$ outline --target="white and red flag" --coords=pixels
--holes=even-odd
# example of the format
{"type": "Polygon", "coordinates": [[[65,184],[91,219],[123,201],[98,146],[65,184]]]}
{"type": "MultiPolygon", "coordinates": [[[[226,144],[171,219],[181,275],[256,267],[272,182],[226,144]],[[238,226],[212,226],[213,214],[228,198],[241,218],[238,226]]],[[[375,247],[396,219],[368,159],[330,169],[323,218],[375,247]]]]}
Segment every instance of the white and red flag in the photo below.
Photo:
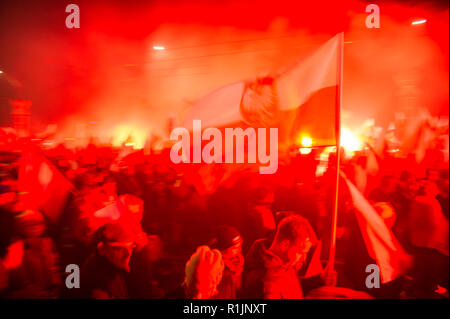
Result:
{"type": "MultiPolygon", "coordinates": [[[[283,72],[254,80],[250,81],[241,81],[224,86],[206,95],[197,102],[186,117],[183,126],[192,132],[194,120],[201,120],[201,129],[213,127],[221,129],[228,128],[266,128],[266,137],[270,136],[268,128],[278,128],[278,151],[283,152],[292,146],[298,146],[304,137],[310,142],[308,146],[336,146],[337,134],[339,128],[340,90],[342,71],[342,57],[340,53],[343,45],[343,34],[339,33],[308,56],[283,72]]],[[[199,189],[206,189],[211,192],[224,182],[229,171],[251,170],[257,165],[227,164],[214,164],[207,164],[214,167],[214,175],[218,178],[209,178],[208,185],[200,185],[199,189]]],[[[195,180],[195,184],[201,184],[203,180],[200,171],[206,168],[199,167],[196,171],[199,175],[195,180]]],[[[246,157],[257,156],[250,153],[256,151],[249,148],[246,157]]],[[[266,150],[270,149],[267,144],[266,150]]],[[[206,175],[211,175],[209,171],[206,175]]]]}
{"type": "Polygon", "coordinates": [[[412,257],[407,254],[390,229],[386,225],[384,221],[374,208],[352,183],[344,176],[347,185],[351,196],[357,219],[364,241],[369,256],[375,260],[379,268],[382,283],[387,283],[406,273],[412,265],[412,257]]]}
{"type": "Polygon", "coordinates": [[[18,180],[18,190],[23,193],[21,198],[26,208],[35,209],[39,210],[52,222],[57,222],[61,215],[69,194],[75,188],[65,176],[44,156],[35,151],[30,151],[21,158],[18,180]]]}
{"type": "Polygon", "coordinates": [[[185,128],[192,129],[193,120],[202,120],[202,128],[215,127],[278,127],[280,131],[280,142],[297,143],[301,137],[305,136],[311,138],[312,142],[311,146],[336,145],[336,123],[338,115],[336,111],[338,105],[337,93],[342,70],[341,60],[338,53],[343,43],[343,34],[339,33],[305,58],[299,61],[285,72],[252,81],[241,81],[224,86],[206,95],[197,102],[185,119],[185,128]]]}

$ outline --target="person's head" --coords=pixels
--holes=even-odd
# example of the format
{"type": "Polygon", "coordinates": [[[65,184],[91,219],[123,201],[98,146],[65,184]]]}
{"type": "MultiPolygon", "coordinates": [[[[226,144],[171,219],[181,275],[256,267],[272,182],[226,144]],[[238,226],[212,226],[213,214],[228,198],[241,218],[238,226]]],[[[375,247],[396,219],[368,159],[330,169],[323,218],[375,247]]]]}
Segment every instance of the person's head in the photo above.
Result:
{"type": "Polygon", "coordinates": [[[312,246],[316,244],[317,240],[315,233],[307,219],[297,215],[293,215],[282,219],[278,225],[276,233],[270,249],[282,259],[286,263],[293,265],[305,259],[308,252],[312,246]]]}
{"type": "Polygon", "coordinates": [[[217,294],[217,287],[221,281],[224,268],[224,265],[220,251],[216,249],[211,249],[207,246],[200,246],[190,258],[185,267],[185,282],[186,298],[202,299],[208,299],[217,294]]]}
{"type": "Polygon", "coordinates": [[[431,168],[427,170],[427,179],[434,182],[438,181],[440,178],[440,171],[437,169],[431,169],[431,168]]]}
{"type": "Polygon", "coordinates": [[[426,180],[425,180],[420,183],[419,191],[419,195],[434,197],[435,197],[439,194],[439,190],[437,186],[434,182],[426,180]]]}
{"type": "Polygon", "coordinates": [[[392,228],[394,225],[396,220],[396,216],[394,208],[389,202],[378,202],[373,205],[373,206],[376,211],[384,221],[386,225],[388,228],[392,228]]]}
{"type": "Polygon", "coordinates": [[[223,225],[218,227],[216,231],[215,236],[210,242],[210,246],[217,249],[221,252],[223,261],[225,266],[226,267],[233,272],[241,272],[243,265],[243,260],[242,249],[243,239],[237,229],[231,226],[223,225]]]}
{"type": "Polygon", "coordinates": [[[395,180],[394,176],[388,175],[384,175],[381,180],[381,186],[384,192],[387,193],[392,193],[396,191],[397,185],[396,178],[395,180]]]}
{"type": "Polygon", "coordinates": [[[274,201],[274,193],[269,189],[265,187],[260,187],[256,190],[253,202],[254,206],[263,206],[268,208],[272,208],[271,207],[274,201]]]}
{"type": "Polygon", "coordinates": [[[26,210],[15,215],[19,234],[26,238],[33,238],[42,236],[46,229],[46,225],[44,216],[40,212],[36,210],[26,210]]]}
{"type": "Polygon", "coordinates": [[[134,236],[119,223],[108,223],[100,227],[97,233],[97,250],[99,254],[104,257],[115,266],[126,271],[130,271],[129,264],[133,251],[136,246],[134,236]]]}
{"type": "Polygon", "coordinates": [[[117,185],[114,179],[110,177],[107,177],[104,182],[103,185],[103,190],[107,196],[113,196],[113,197],[117,196],[117,185]]]}
{"type": "Polygon", "coordinates": [[[357,157],[356,162],[356,164],[364,168],[367,166],[367,156],[366,156],[360,155],[362,156],[357,157]]]}
{"type": "Polygon", "coordinates": [[[128,194],[125,194],[120,196],[120,201],[124,204],[137,222],[141,222],[143,215],[144,212],[143,207],[144,203],[143,200],[136,196],[128,194]]]}
{"type": "Polygon", "coordinates": [[[5,206],[12,205],[12,204],[16,198],[16,193],[15,191],[11,189],[10,185],[1,183],[3,184],[0,184],[0,206],[5,206]]]}
{"type": "Polygon", "coordinates": [[[11,242],[14,235],[14,218],[11,212],[0,207],[0,259],[4,258],[8,251],[8,248],[11,242]]]}
{"type": "Polygon", "coordinates": [[[411,172],[407,170],[403,170],[400,175],[399,180],[399,181],[403,183],[407,183],[411,181],[412,180],[414,180],[414,176],[411,172]]]}

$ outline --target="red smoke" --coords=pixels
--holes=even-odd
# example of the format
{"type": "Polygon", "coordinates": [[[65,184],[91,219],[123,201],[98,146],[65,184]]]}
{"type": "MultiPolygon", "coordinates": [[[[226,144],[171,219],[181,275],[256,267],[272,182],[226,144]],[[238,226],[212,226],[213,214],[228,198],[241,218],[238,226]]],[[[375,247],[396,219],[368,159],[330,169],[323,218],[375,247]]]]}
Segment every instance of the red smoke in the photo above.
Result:
{"type": "Polygon", "coordinates": [[[426,107],[433,114],[448,115],[448,7],[431,6],[426,4],[415,5],[390,2],[380,5],[381,29],[367,29],[365,25],[367,1],[314,1],[306,3],[301,1],[204,1],[177,1],[167,4],[161,1],[145,4],[135,1],[124,3],[116,1],[79,1],[81,16],[81,27],[78,31],[64,28],[65,4],[35,5],[31,17],[16,7],[7,8],[9,33],[2,36],[8,48],[2,54],[2,67],[16,76],[24,83],[23,95],[33,100],[34,124],[56,122],[66,127],[68,136],[74,134],[77,123],[98,122],[97,131],[105,132],[118,125],[137,125],[139,129],[166,134],[167,118],[172,117],[180,120],[195,100],[211,90],[228,83],[275,72],[289,66],[338,32],[345,31],[344,92],[344,122],[359,123],[368,118],[375,118],[377,123],[386,124],[392,120],[395,112],[401,110],[402,95],[412,96],[414,105],[426,107]],[[413,18],[427,18],[427,24],[411,26],[413,18]],[[166,46],[166,51],[153,51],[153,44],[166,46]]]}

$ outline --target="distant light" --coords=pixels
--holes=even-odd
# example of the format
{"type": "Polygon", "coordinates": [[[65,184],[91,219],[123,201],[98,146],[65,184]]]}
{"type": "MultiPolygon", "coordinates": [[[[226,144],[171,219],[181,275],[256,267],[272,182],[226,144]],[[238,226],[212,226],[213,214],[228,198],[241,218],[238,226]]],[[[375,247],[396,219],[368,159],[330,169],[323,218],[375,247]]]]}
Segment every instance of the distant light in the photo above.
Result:
{"type": "Polygon", "coordinates": [[[128,125],[120,125],[115,127],[112,133],[112,139],[113,137],[112,145],[115,147],[122,147],[125,143],[125,146],[130,147],[134,149],[142,149],[144,146],[147,134],[145,129],[140,128],[135,125],[132,126],[128,125]]]}
{"type": "Polygon", "coordinates": [[[153,49],[156,50],[165,50],[165,47],[163,46],[153,46],[153,49]]]}
{"type": "Polygon", "coordinates": [[[1,69],[0,71],[0,74],[4,73],[1,69]]]}
{"type": "Polygon", "coordinates": [[[305,155],[309,154],[313,151],[312,150],[311,148],[299,148],[299,150],[300,154],[305,155]]]}
{"type": "Polygon", "coordinates": [[[301,141],[301,145],[304,147],[310,147],[312,144],[312,139],[309,137],[303,137],[301,141]]]}
{"type": "Polygon", "coordinates": [[[422,20],[417,20],[412,22],[411,24],[414,25],[422,24],[427,22],[427,20],[425,19],[420,19],[422,20]]]}
{"type": "Polygon", "coordinates": [[[341,144],[346,150],[347,151],[352,152],[363,149],[363,144],[361,140],[355,135],[354,135],[352,131],[348,129],[343,127],[342,129],[341,127],[341,136],[340,140],[341,144]]]}

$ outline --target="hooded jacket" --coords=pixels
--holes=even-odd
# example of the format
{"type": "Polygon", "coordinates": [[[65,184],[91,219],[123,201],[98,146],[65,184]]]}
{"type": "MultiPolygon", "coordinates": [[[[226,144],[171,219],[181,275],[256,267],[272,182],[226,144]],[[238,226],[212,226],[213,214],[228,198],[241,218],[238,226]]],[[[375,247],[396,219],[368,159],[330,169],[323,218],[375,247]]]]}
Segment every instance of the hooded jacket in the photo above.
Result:
{"type": "Polygon", "coordinates": [[[449,256],[449,222],[446,218],[437,199],[431,196],[417,196],[412,203],[409,214],[409,234],[410,242],[413,246],[431,249],[435,249],[446,256],[449,256]]]}
{"type": "Polygon", "coordinates": [[[303,294],[299,280],[297,276],[296,269],[291,265],[284,263],[281,258],[268,249],[270,242],[266,239],[256,240],[246,256],[246,265],[244,269],[243,278],[242,297],[249,299],[298,299],[303,298],[303,294]]]}

